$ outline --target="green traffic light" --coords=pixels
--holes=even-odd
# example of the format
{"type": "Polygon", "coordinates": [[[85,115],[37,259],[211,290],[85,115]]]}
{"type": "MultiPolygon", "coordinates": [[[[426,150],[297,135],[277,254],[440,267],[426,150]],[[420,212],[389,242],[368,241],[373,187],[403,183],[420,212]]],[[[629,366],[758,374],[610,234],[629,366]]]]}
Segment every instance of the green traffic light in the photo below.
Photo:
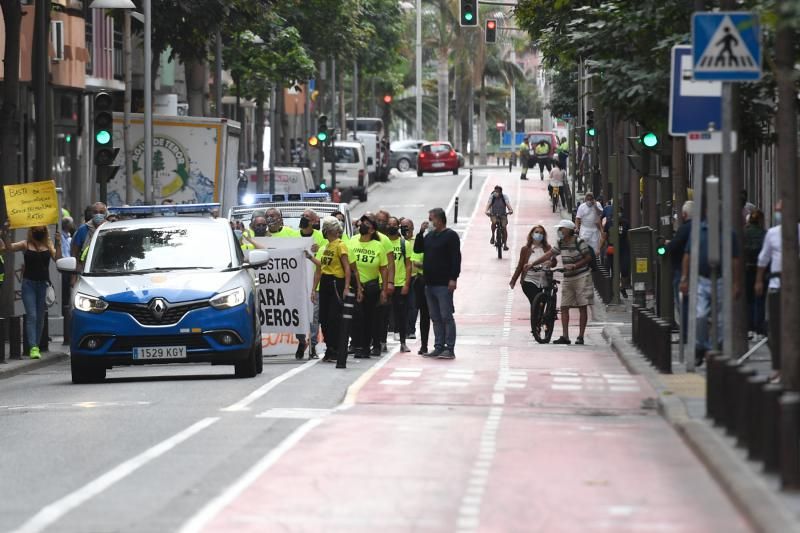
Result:
{"type": "Polygon", "coordinates": [[[652,132],[648,132],[641,137],[642,142],[644,146],[648,148],[652,148],[658,145],[659,140],[656,134],[652,132]]]}
{"type": "Polygon", "coordinates": [[[321,191],[325,191],[327,188],[327,184],[325,182],[321,182],[323,183],[320,183],[319,188],[321,191]]]}
{"type": "Polygon", "coordinates": [[[590,128],[587,130],[587,134],[590,136],[594,137],[596,134],[596,129],[594,128],[590,128]]]}
{"type": "Polygon", "coordinates": [[[657,254],[660,256],[662,256],[666,254],[666,247],[662,245],[657,248],[657,254]]]}
{"type": "Polygon", "coordinates": [[[328,135],[326,132],[322,131],[320,131],[319,133],[318,131],[317,138],[318,140],[323,143],[327,141],[328,135]]]}
{"type": "Polygon", "coordinates": [[[472,21],[474,17],[473,13],[469,12],[465,12],[467,13],[464,13],[464,18],[466,21],[470,22],[472,21]]]}
{"type": "Polygon", "coordinates": [[[101,130],[96,133],[96,140],[98,144],[105,145],[111,142],[112,137],[110,132],[106,130],[101,130]]]}
{"type": "Polygon", "coordinates": [[[71,143],[72,137],[70,134],[67,134],[65,137],[65,142],[67,143],[71,143]]]}

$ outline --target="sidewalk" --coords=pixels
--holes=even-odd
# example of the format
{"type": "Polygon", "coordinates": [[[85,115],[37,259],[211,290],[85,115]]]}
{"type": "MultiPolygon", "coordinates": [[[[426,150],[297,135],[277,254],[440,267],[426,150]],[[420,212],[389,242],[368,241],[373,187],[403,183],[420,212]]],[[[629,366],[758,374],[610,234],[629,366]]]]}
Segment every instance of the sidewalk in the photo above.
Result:
{"type": "Polygon", "coordinates": [[[352,386],[343,404],[331,413],[308,421],[190,521],[182,531],[319,531],[336,532],[381,531],[503,532],[560,531],[752,531],[749,521],[741,515],[687,445],[655,410],[657,393],[643,377],[630,374],[602,338],[602,311],[586,331],[587,346],[538,345],[529,334],[529,304],[520,289],[507,289],[519,250],[531,225],[542,223],[550,230],[560,216],[550,212],[545,181],[520,182],[505,173],[485,182],[500,183],[517,203],[510,228],[513,253],[497,261],[482,217],[472,221],[463,242],[462,276],[456,295],[458,336],[455,361],[445,361],[395,353],[384,358],[352,386]]]}
{"type": "Polygon", "coordinates": [[[62,344],[64,337],[52,337],[49,346],[49,351],[41,353],[41,359],[35,360],[30,359],[27,354],[23,355],[21,359],[14,360],[9,358],[10,349],[7,343],[5,349],[6,356],[5,363],[0,364],[0,380],[11,377],[43,367],[58,363],[69,359],[69,346],[62,344]]]}
{"type": "MultiPolygon", "coordinates": [[[[645,378],[658,394],[658,408],[664,418],[676,429],[718,480],[735,503],[761,531],[779,532],[800,531],[800,494],[781,491],[779,475],[764,473],[761,463],[748,460],[746,451],[736,446],[736,439],[727,435],[724,430],[714,426],[706,416],[706,365],[698,367],[696,372],[689,373],[679,359],[679,346],[673,343],[672,374],[662,374],[655,370],[632,344],[630,299],[618,308],[607,308],[606,313],[609,324],[626,322],[626,326],[607,326],[603,328],[603,335],[629,370],[645,378]]],[[[761,375],[768,376],[771,372],[769,349],[764,345],[754,351],[747,363],[761,375]]],[[[694,352],[687,347],[685,357],[694,357],[694,352]]]]}

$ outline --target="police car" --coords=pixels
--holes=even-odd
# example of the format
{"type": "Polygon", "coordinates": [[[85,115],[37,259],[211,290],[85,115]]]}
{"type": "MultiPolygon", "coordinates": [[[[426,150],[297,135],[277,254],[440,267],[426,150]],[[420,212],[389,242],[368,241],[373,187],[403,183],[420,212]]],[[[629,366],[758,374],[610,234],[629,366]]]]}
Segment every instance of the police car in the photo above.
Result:
{"type": "Polygon", "coordinates": [[[338,211],[344,215],[345,234],[352,237],[352,222],[348,204],[331,202],[329,193],[312,193],[286,194],[271,194],[267,193],[248,195],[242,200],[246,203],[231,208],[228,213],[228,219],[233,222],[242,222],[246,228],[250,222],[252,214],[256,211],[265,211],[270,208],[275,208],[280,211],[285,225],[294,229],[298,229],[301,216],[306,209],[313,209],[321,219],[338,211]]]}
{"type": "MultiPolygon", "coordinates": [[[[255,281],[249,269],[267,264],[268,251],[254,250],[245,258],[227,221],[206,216],[220,204],[108,208],[123,220],[102,224],[93,234],[83,270],[74,288],[71,327],[71,371],[74,384],[101,381],[112,366],[160,363],[206,363],[234,365],[236,377],[253,377],[263,370],[261,332],[256,307],[255,281]]],[[[77,258],[62,258],[56,264],[61,272],[77,272],[77,258]]]]}

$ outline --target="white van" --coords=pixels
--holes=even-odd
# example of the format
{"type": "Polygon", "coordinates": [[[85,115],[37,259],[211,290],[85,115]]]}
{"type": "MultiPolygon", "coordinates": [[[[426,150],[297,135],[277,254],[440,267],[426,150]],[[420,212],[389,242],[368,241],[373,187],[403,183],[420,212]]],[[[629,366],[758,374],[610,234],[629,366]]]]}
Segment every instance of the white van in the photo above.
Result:
{"type": "MultiPolygon", "coordinates": [[[[367,172],[367,160],[363,143],[356,141],[336,141],[333,149],[335,152],[336,186],[339,190],[352,189],[354,196],[358,197],[360,201],[366,202],[368,181],[367,172]]],[[[331,149],[326,147],[325,156],[324,175],[328,184],[332,185],[331,149]]]]}
{"type": "Polygon", "coordinates": [[[361,142],[364,146],[366,157],[366,163],[369,180],[367,185],[374,182],[378,177],[378,153],[380,149],[380,139],[376,133],[359,131],[354,137],[354,132],[349,133],[349,139],[354,141],[361,142]]]}
{"type": "MultiPolygon", "coordinates": [[[[296,194],[307,192],[312,192],[316,190],[316,185],[313,173],[310,168],[300,167],[275,167],[275,193],[296,194]]],[[[244,170],[247,180],[247,190],[242,194],[253,194],[257,192],[257,186],[256,167],[252,167],[244,170]]],[[[268,192],[270,175],[269,169],[264,169],[264,192],[268,192]]]]}

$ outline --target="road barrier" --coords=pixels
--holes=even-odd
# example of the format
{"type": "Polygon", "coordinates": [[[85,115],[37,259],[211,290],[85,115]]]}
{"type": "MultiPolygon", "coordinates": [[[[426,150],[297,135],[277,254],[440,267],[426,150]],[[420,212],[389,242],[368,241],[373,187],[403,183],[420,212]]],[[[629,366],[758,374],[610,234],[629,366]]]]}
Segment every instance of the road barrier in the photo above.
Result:
{"type": "Polygon", "coordinates": [[[661,372],[668,374],[672,372],[671,324],[660,318],[650,310],[634,304],[632,308],[633,342],[653,366],[661,372]]]}
{"type": "Polygon", "coordinates": [[[596,269],[592,271],[593,285],[604,304],[608,304],[611,302],[613,293],[612,284],[612,278],[610,270],[606,266],[601,265],[598,258],[596,260],[598,265],[596,269]]]}

